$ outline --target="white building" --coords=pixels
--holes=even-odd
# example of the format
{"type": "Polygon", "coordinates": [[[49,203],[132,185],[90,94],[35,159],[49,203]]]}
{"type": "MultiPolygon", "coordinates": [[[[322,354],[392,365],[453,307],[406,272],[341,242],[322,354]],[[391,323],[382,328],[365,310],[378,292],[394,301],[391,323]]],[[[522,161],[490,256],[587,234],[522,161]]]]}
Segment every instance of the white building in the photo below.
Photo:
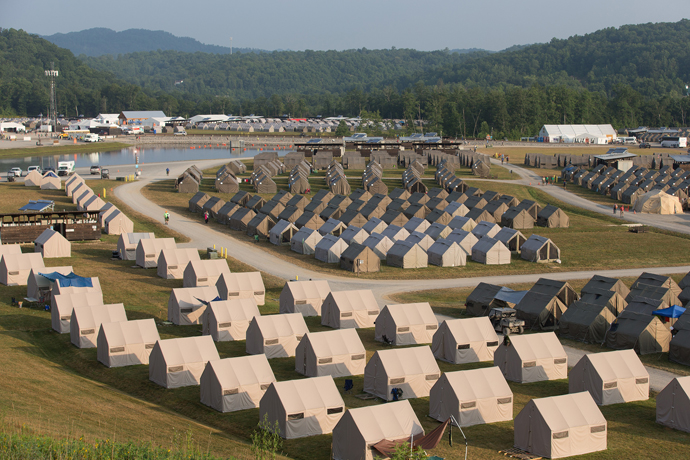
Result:
{"type": "Polygon", "coordinates": [[[544,125],[539,132],[538,137],[544,138],[544,142],[559,143],[605,144],[612,143],[617,137],[617,132],[610,124],[596,125],[586,125],[544,125]]]}

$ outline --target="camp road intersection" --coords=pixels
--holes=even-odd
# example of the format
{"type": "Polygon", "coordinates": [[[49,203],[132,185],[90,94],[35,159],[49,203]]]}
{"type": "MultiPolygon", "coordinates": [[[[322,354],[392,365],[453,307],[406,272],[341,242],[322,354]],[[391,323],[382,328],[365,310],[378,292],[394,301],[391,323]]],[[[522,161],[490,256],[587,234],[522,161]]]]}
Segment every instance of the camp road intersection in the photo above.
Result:
{"type": "MultiPolygon", "coordinates": [[[[201,225],[201,220],[193,220],[186,216],[170,213],[170,228],[189,237],[190,241],[178,246],[202,249],[212,246],[229,248],[229,255],[259,270],[283,279],[326,279],[334,291],[371,288],[380,306],[388,302],[390,295],[413,291],[475,286],[481,282],[500,285],[520,283],[535,283],[542,275],[557,280],[589,279],[596,274],[611,277],[637,277],[643,272],[670,275],[690,272],[690,266],[616,269],[612,270],[582,271],[520,275],[504,275],[467,278],[425,280],[369,280],[328,275],[297,266],[262,250],[261,246],[240,241],[227,234],[216,231],[211,226],[201,225]]],[[[134,210],[162,223],[165,209],[150,201],[141,194],[141,189],[151,182],[168,179],[165,168],[170,168],[170,177],[177,177],[188,167],[195,163],[201,170],[224,164],[227,160],[206,160],[148,164],[142,167],[142,174],[139,180],[125,184],[115,189],[115,195],[134,210]]],[[[661,220],[657,217],[627,213],[626,220],[684,233],[690,233],[690,226],[681,220],[661,220]]],[[[612,209],[589,202],[556,186],[545,186],[543,190],[556,198],[592,211],[609,214],[612,209]]],[[[655,391],[661,390],[677,375],[654,368],[647,367],[650,377],[650,388],[655,391]]],[[[535,183],[539,176],[530,171],[513,165],[506,165],[521,176],[521,180],[509,182],[521,184],[535,183]]],[[[564,347],[568,355],[569,367],[574,366],[585,353],[581,350],[570,347],[564,347]]],[[[134,174],[134,166],[119,166],[123,174],[134,174]]],[[[447,318],[437,314],[440,322],[447,318]]]]}

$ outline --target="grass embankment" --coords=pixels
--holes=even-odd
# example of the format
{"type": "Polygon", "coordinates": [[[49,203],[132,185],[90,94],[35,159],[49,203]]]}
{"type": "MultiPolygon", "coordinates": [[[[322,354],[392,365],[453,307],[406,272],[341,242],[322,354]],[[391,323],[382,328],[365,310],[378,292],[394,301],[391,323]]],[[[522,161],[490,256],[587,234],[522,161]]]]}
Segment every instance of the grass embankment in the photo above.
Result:
{"type": "MultiPolygon", "coordinates": [[[[518,274],[583,270],[608,269],[619,267],[646,267],[684,265],[688,263],[684,252],[690,250],[690,236],[674,234],[653,229],[646,233],[637,234],[629,232],[621,220],[578,208],[559,201],[537,188],[508,183],[467,180],[469,185],[514,196],[519,199],[533,199],[543,206],[549,204],[561,207],[570,216],[570,228],[537,228],[521,231],[527,238],[533,233],[552,239],[561,250],[562,263],[534,264],[514,255],[511,264],[498,267],[484,265],[468,260],[466,267],[443,268],[432,266],[423,269],[405,270],[387,266],[383,261],[380,272],[357,275],[369,279],[428,279],[470,277],[503,274],[518,274]]],[[[163,204],[172,211],[193,219],[201,219],[201,215],[196,215],[188,211],[188,201],[194,194],[183,194],[175,192],[172,180],[152,183],[143,189],[143,195],[155,203],[163,204]]],[[[336,264],[328,264],[318,261],[314,257],[296,254],[286,246],[275,246],[263,240],[261,244],[264,250],[279,257],[287,259],[299,266],[324,273],[342,276],[357,276],[339,268],[336,264]]],[[[207,170],[207,179],[203,179],[200,190],[210,195],[228,199],[227,195],[220,194],[215,191],[212,170],[207,170]]],[[[214,229],[242,241],[252,241],[245,234],[231,230],[226,226],[212,222],[214,229]]],[[[313,180],[312,194],[305,195],[310,199],[316,191],[326,187],[313,180]]],[[[277,177],[278,189],[286,189],[287,177],[277,177]]],[[[251,185],[243,183],[240,190],[253,191],[251,185]]],[[[273,195],[262,195],[267,201],[273,195]]]]}
{"type": "Polygon", "coordinates": [[[88,153],[105,152],[130,147],[130,144],[118,142],[108,142],[104,143],[97,143],[89,144],[83,143],[67,145],[50,145],[39,147],[32,147],[14,148],[0,149],[0,158],[8,158],[38,156],[63,155],[75,153],[88,153]]]}
{"type": "MultiPolygon", "coordinates": [[[[26,431],[74,440],[82,437],[87,442],[105,439],[115,442],[149,443],[166,449],[177,446],[189,433],[200,451],[223,457],[253,458],[248,446],[249,436],[258,421],[258,409],[221,414],[199,403],[199,387],[166,390],[150,382],[146,365],[109,369],[97,362],[95,349],[75,349],[67,334],[60,335],[50,329],[50,312],[9,306],[10,297],[23,297],[26,287],[4,287],[0,289],[0,362],[4,375],[0,382],[0,408],[7,431],[26,431]]],[[[46,259],[48,266],[72,265],[78,274],[100,277],[105,302],[124,302],[129,319],[155,318],[162,338],[200,335],[200,326],[166,326],[160,323],[166,316],[166,305],[171,288],[182,286],[181,280],[165,280],[158,278],[153,270],[132,268],[132,262],[111,260],[109,255],[115,243],[107,242],[73,243],[73,257],[66,259],[46,259]]],[[[608,420],[608,451],[587,456],[594,459],[657,458],[660,451],[667,458],[684,458],[689,435],[658,426],[654,421],[654,398],[647,401],[604,407],[602,411],[608,420]]],[[[483,460],[503,458],[496,451],[513,445],[512,421],[466,428],[472,458],[483,460]]],[[[323,435],[285,442],[282,450],[290,458],[310,460],[328,458],[332,435],[323,435]]],[[[514,414],[518,413],[530,399],[568,393],[567,380],[526,384],[509,384],[514,393],[514,414]]],[[[271,366],[278,381],[302,378],[295,370],[294,358],[272,359],[271,366]]],[[[267,305],[260,308],[263,314],[277,313],[277,301],[282,281],[265,275],[267,305]]],[[[379,400],[360,400],[355,396],[363,392],[363,376],[355,376],[352,394],[344,395],[345,405],[350,408],[383,403],[379,400]]],[[[428,397],[409,400],[426,432],[439,425],[428,417],[428,397]]],[[[216,344],[221,358],[245,355],[245,342],[224,342],[216,344]]],[[[447,458],[462,458],[463,450],[456,433],[456,444],[451,448],[444,440],[432,453],[447,458]]],[[[361,329],[358,333],[370,357],[376,350],[387,348],[375,341],[373,329],[361,329]]],[[[488,366],[492,363],[457,365],[438,362],[440,369],[444,372],[488,366]]],[[[310,332],[325,330],[318,317],[305,318],[310,332]]],[[[135,231],[142,231],[144,225],[156,225],[134,214],[135,231]]],[[[28,190],[21,196],[23,201],[30,198],[56,196],[28,190]]],[[[249,267],[229,259],[230,270],[243,271],[249,267]]],[[[344,378],[337,378],[336,383],[340,389],[344,386],[344,378]]]]}

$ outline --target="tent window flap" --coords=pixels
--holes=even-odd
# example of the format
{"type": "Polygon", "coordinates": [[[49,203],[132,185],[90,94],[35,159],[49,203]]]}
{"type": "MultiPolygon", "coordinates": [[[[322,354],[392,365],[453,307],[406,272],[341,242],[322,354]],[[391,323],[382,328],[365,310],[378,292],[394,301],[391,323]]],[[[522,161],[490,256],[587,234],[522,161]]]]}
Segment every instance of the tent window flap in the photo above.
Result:
{"type": "Polygon", "coordinates": [[[318,364],[326,364],[331,363],[333,362],[333,358],[329,358],[331,357],[327,358],[319,358],[318,360],[318,364]]]}
{"type": "Polygon", "coordinates": [[[81,331],[81,335],[88,335],[93,334],[95,333],[95,329],[84,329],[82,330],[81,331]]]}
{"type": "Polygon", "coordinates": [[[439,374],[428,374],[430,375],[426,375],[425,378],[427,380],[437,380],[441,377],[440,376],[439,374]]]}
{"type": "Polygon", "coordinates": [[[304,413],[298,413],[296,414],[290,414],[288,415],[288,419],[289,421],[294,420],[299,420],[304,419],[304,413]]]}
{"type": "Polygon", "coordinates": [[[125,347],[111,347],[110,349],[110,353],[118,353],[123,352],[125,351],[125,347]]]}
{"type": "Polygon", "coordinates": [[[470,349],[470,344],[460,344],[459,346],[458,344],[458,349],[461,350],[466,349],[470,349]]]}
{"type": "Polygon", "coordinates": [[[269,339],[265,340],[265,345],[274,345],[279,343],[279,339],[275,338],[277,339],[269,339]]]}
{"type": "Polygon", "coordinates": [[[531,361],[529,362],[524,362],[523,364],[523,368],[527,368],[536,367],[536,361],[531,361]]]}
{"type": "Polygon", "coordinates": [[[365,359],[365,354],[358,354],[356,355],[352,355],[351,359],[354,360],[358,360],[365,359]]]}
{"type": "Polygon", "coordinates": [[[353,316],[353,313],[351,312],[345,312],[340,314],[342,318],[351,317],[353,316]]]}
{"type": "Polygon", "coordinates": [[[235,395],[239,393],[239,389],[237,388],[233,388],[235,389],[229,389],[223,390],[223,395],[235,395]]]}
{"type": "Polygon", "coordinates": [[[498,346],[498,341],[495,341],[491,342],[487,342],[487,347],[493,347],[498,346]]]}
{"type": "Polygon", "coordinates": [[[563,439],[568,437],[569,436],[569,432],[567,431],[563,431],[561,432],[554,432],[552,436],[553,439],[563,439]]]}
{"type": "Polygon", "coordinates": [[[567,358],[558,358],[554,359],[554,364],[563,364],[567,363],[567,358]]]}
{"type": "Polygon", "coordinates": [[[397,330],[397,332],[409,332],[410,328],[408,327],[399,327],[397,330]]]}
{"type": "Polygon", "coordinates": [[[232,322],[225,322],[223,323],[219,323],[218,326],[220,328],[227,328],[231,327],[232,322]]]}
{"type": "Polygon", "coordinates": [[[168,368],[168,372],[172,373],[175,372],[179,372],[184,370],[184,366],[180,365],[181,366],[172,366],[168,368]]]}
{"type": "Polygon", "coordinates": [[[647,377],[643,377],[645,378],[636,378],[635,382],[637,383],[635,384],[646,384],[649,382],[649,378],[647,377]]]}
{"type": "Polygon", "coordinates": [[[331,408],[327,409],[327,413],[328,415],[333,414],[342,413],[343,411],[343,407],[338,407],[336,408],[331,408]]]}
{"type": "Polygon", "coordinates": [[[149,343],[151,344],[145,344],[145,349],[153,349],[155,344],[153,343],[149,343]]]}
{"type": "Polygon", "coordinates": [[[261,384],[260,387],[261,390],[264,391],[268,389],[270,385],[271,384],[261,384]]]}
{"type": "Polygon", "coordinates": [[[610,389],[617,388],[617,382],[613,381],[615,382],[610,382],[604,383],[604,385],[603,387],[605,390],[610,389]]]}
{"type": "Polygon", "coordinates": [[[601,425],[597,426],[594,426],[590,428],[591,433],[595,433],[604,432],[606,431],[606,425],[601,425]]]}
{"type": "Polygon", "coordinates": [[[390,384],[392,385],[401,384],[405,382],[405,378],[404,377],[402,378],[394,378],[390,379],[390,384]]]}
{"type": "Polygon", "coordinates": [[[466,409],[475,408],[477,404],[476,405],[476,401],[471,401],[469,402],[462,402],[460,408],[462,409],[466,409]]]}
{"type": "Polygon", "coordinates": [[[377,310],[370,310],[369,312],[368,310],[368,315],[373,316],[377,316],[379,313],[379,311],[377,310]]]}
{"type": "Polygon", "coordinates": [[[504,398],[498,398],[497,400],[497,404],[508,404],[512,402],[512,397],[506,397],[504,398]]]}

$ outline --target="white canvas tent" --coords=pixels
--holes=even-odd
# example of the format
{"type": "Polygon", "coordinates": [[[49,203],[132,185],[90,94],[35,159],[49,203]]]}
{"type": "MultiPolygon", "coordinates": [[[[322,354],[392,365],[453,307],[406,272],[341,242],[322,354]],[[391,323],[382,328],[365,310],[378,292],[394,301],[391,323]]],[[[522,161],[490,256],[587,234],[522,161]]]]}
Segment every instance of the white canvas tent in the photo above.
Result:
{"type": "Polygon", "coordinates": [[[245,340],[246,336],[246,332],[252,319],[256,316],[260,316],[260,312],[253,298],[234,298],[230,300],[211,301],[206,309],[203,318],[203,335],[211,335],[214,341],[224,341],[245,340]]]}
{"type": "Polygon", "coordinates": [[[190,260],[184,270],[183,279],[183,287],[194,287],[211,286],[215,287],[221,274],[231,274],[227,261],[224,259],[207,259],[203,260],[190,260]]]}
{"type": "Polygon", "coordinates": [[[344,413],[346,407],[331,375],[306,379],[277,382],[272,383],[260,401],[259,416],[262,421],[266,416],[270,424],[278,423],[278,429],[280,436],[286,439],[293,439],[331,433],[333,429],[344,413]]]}
{"type": "Polygon", "coordinates": [[[406,240],[404,241],[396,241],[393,246],[389,249],[386,259],[388,265],[405,269],[418,268],[424,268],[428,266],[428,256],[424,250],[417,244],[406,240]]]}
{"type": "Polygon", "coordinates": [[[265,305],[265,288],[262,277],[260,272],[239,272],[237,273],[225,273],[221,274],[216,283],[219,295],[223,300],[242,299],[252,298],[257,305],[265,305]]]}
{"type": "Polygon", "coordinates": [[[432,351],[437,359],[456,364],[461,364],[486,361],[493,361],[495,351],[499,344],[499,339],[488,317],[481,317],[444,320],[432,338],[432,351]]]}
{"type": "Polygon", "coordinates": [[[71,333],[70,324],[74,307],[104,305],[103,300],[103,296],[99,285],[99,290],[86,291],[82,290],[79,292],[58,294],[53,296],[53,301],[54,305],[51,308],[51,324],[53,329],[59,333],[71,333]]]}
{"type": "Polygon", "coordinates": [[[52,258],[71,257],[71,243],[63,236],[59,233],[47,227],[34,241],[34,251],[41,254],[43,258],[52,258]]]}
{"type": "Polygon", "coordinates": [[[193,260],[200,260],[200,258],[198,250],[194,248],[175,248],[173,249],[163,249],[160,253],[157,264],[157,275],[162,278],[167,279],[183,279],[184,271],[189,262],[193,260]]]}
{"type": "Polygon", "coordinates": [[[640,401],[649,399],[649,375],[636,353],[632,350],[619,350],[609,352],[589,353],[582,357],[569,373],[569,393],[577,393],[583,391],[588,391],[598,405],[605,405],[623,403],[633,401],[640,401]]]}
{"type": "Polygon", "coordinates": [[[321,325],[328,326],[336,329],[355,328],[367,328],[374,327],[376,319],[380,313],[378,304],[371,290],[352,290],[350,291],[344,291],[330,292],[322,304],[321,313],[321,325]]]}
{"type": "Polygon", "coordinates": [[[281,292],[279,301],[280,307],[280,313],[293,313],[298,312],[305,316],[320,316],[322,303],[331,290],[327,280],[310,280],[308,281],[290,281],[286,282],[281,292]]]}
{"type": "Polygon", "coordinates": [[[37,253],[20,253],[18,254],[3,254],[0,258],[0,283],[9,286],[27,286],[29,276],[32,270],[44,271],[45,267],[41,254],[37,253]]]}
{"type": "Polygon", "coordinates": [[[307,255],[311,255],[315,253],[315,249],[322,238],[321,234],[316,230],[306,227],[302,227],[292,238],[290,241],[291,249],[300,254],[307,255]]]}
{"type": "Polygon", "coordinates": [[[164,249],[176,249],[176,244],[174,238],[155,238],[151,239],[140,239],[136,248],[136,265],[137,265],[143,268],[156,268],[160,252],[164,249]]]}
{"type": "Polygon", "coordinates": [[[472,260],[481,263],[489,265],[510,264],[511,260],[511,251],[500,241],[487,236],[486,236],[479,239],[479,241],[472,247],[472,260]]]}
{"type": "Polygon", "coordinates": [[[547,380],[563,379],[567,378],[567,355],[556,335],[552,332],[539,333],[522,335],[511,335],[508,343],[504,340],[494,352],[494,364],[500,368],[507,380],[522,383],[528,383],[547,380]]]}
{"type": "Polygon", "coordinates": [[[376,320],[375,329],[375,340],[391,343],[397,346],[402,345],[410,345],[428,343],[432,343],[433,336],[438,328],[438,321],[428,302],[414,303],[388,305],[384,307],[376,320]]]}
{"type": "Polygon", "coordinates": [[[656,396],[656,422],[665,426],[690,433],[690,375],[683,377],[676,377],[656,396]]]}
{"type": "Polygon", "coordinates": [[[112,235],[120,235],[133,232],[134,226],[133,221],[120,210],[116,210],[106,217],[104,221],[104,233],[112,235]]]}
{"type": "Polygon", "coordinates": [[[155,344],[160,338],[153,318],[102,324],[98,334],[97,343],[97,351],[98,361],[109,367],[119,367],[149,363],[149,356],[155,344]]]}
{"type": "Polygon", "coordinates": [[[555,459],[607,450],[607,421],[588,392],[577,393],[530,400],[515,418],[514,425],[514,443],[515,447],[537,456],[555,459]]]}
{"type": "Polygon", "coordinates": [[[202,287],[180,288],[173,289],[170,295],[168,303],[168,320],[177,325],[185,325],[200,324],[202,315],[207,307],[207,303],[220,298],[217,290],[215,286],[200,286],[202,287]]]}
{"type": "Polygon", "coordinates": [[[444,373],[431,389],[429,399],[429,416],[439,421],[444,422],[452,415],[461,427],[513,420],[513,393],[498,367],[493,367],[451,372],[444,373]]]}
{"type": "Polygon", "coordinates": [[[465,266],[467,254],[455,241],[440,238],[427,250],[428,260],[428,264],[444,267],[456,267],[465,266]]]}
{"type": "Polygon", "coordinates": [[[121,260],[136,260],[136,250],[140,240],[143,239],[155,239],[155,233],[124,233],[119,236],[117,248],[121,260]]]}
{"type": "Polygon", "coordinates": [[[315,258],[325,263],[339,263],[341,255],[349,246],[342,238],[329,234],[323,235],[323,237],[315,247],[315,258]]]}
{"type": "Polygon", "coordinates": [[[99,293],[102,297],[102,291],[98,277],[92,277],[88,279],[91,281],[91,286],[62,286],[59,280],[53,284],[51,291],[51,299],[50,297],[51,310],[56,307],[55,296],[62,294],[71,294],[93,292],[99,293]]]}
{"type": "Polygon", "coordinates": [[[380,260],[386,260],[388,252],[394,243],[392,240],[380,233],[372,233],[363,243],[363,245],[368,247],[378,256],[380,260]]]}
{"type": "Polygon", "coordinates": [[[199,385],[201,376],[208,362],[221,359],[213,341],[210,336],[197,336],[193,337],[176,338],[157,341],[149,357],[149,379],[155,383],[169,389],[174,388],[199,385]]]}
{"type": "Polygon", "coordinates": [[[366,351],[355,329],[339,329],[335,330],[305,334],[295,350],[295,371],[309,377],[313,377],[329,375],[333,378],[364,374],[366,362],[366,351]]]}
{"type": "Polygon", "coordinates": [[[477,242],[478,242],[478,238],[472,233],[461,229],[454,229],[448,236],[445,240],[456,242],[467,255],[470,256],[472,255],[472,249],[477,242]]]}
{"type": "Polygon", "coordinates": [[[246,352],[249,354],[265,354],[268,359],[294,356],[296,347],[304,335],[309,332],[303,317],[300,313],[292,313],[288,314],[284,314],[261,316],[254,317],[251,321],[246,333],[246,352]]]}
{"type": "Polygon", "coordinates": [[[93,348],[97,347],[97,337],[102,324],[108,323],[128,321],[123,303],[118,304],[75,306],[73,310],[70,322],[70,336],[72,344],[79,348],[93,348]]]}
{"type": "Polygon", "coordinates": [[[417,438],[424,435],[424,430],[408,400],[350,409],[345,413],[333,430],[332,453],[333,460],[350,460],[354,459],[373,460],[378,453],[373,451],[373,445],[383,440],[395,441],[412,437],[417,438]]]}
{"type": "Polygon", "coordinates": [[[209,361],[200,379],[200,391],[201,403],[223,413],[255,408],[259,407],[259,403],[271,383],[277,381],[265,355],[244,356],[224,359],[214,361],[209,361]]]}
{"type": "Polygon", "coordinates": [[[68,275],[73,272],[73,266],[61,266],[59,267],[49,267],[48,269],[40,270],[31,269],[27,282],[27,297],[39,300],[40,302],[49,303],[51,298],[51,292],[55,283],[55,282],[39,274],[40,273],[59,273],[63,275],[68,275]]]}
{"type": "Polygon", "coordinates": [[[366,365],[364,379],[364,391],[388,401],[394,399],[391,392],[394,387],[403,390],[402,399],[408,399],[429,396],[430,389],[440,377],[441,373],[429,346],[413,347],[382,350],[377,350],[366,365]]]}

